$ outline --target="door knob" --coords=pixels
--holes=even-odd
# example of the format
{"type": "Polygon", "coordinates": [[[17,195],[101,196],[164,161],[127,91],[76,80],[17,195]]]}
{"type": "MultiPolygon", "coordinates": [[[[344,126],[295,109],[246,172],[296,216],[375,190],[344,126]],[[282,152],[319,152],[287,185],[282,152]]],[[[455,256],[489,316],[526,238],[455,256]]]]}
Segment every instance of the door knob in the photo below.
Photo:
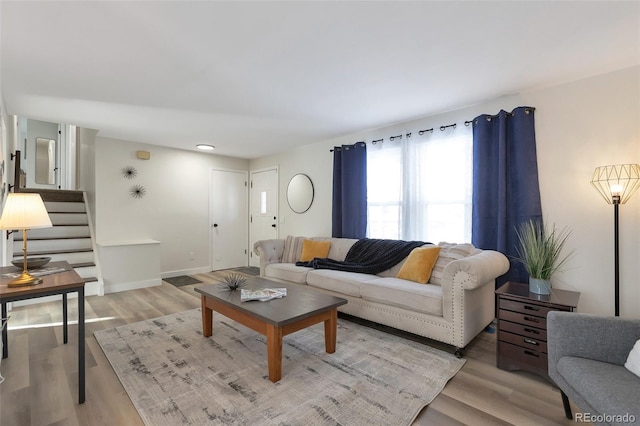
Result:
{"type": "Polygon", "coordinates": [[[276,224],[274,224],[270,225],[274,228],[276,228],[276,224]]]}
{"type": "Polygon", "coordinates": [[[213,225],[214,228],[217,228],[218,226],[217,222],[216,224],[215,222],[213,225]]]}

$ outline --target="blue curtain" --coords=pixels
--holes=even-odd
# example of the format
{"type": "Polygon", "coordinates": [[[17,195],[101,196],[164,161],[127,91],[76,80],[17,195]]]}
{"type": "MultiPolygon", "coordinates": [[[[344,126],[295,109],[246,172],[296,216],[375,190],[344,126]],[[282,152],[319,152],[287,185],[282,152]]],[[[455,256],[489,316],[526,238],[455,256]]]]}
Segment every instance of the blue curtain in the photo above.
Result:
{"type": "Polygon", "coordinates": [[[528,275],[522,265],[516,259],[517,236],[516,229],[522,223],[532,218],[542,221],[542,216],[537,165],[534,120],[534,107],[518,107],[511,112],[501,111],[496,115],[480,115],[473,120],[473,186],[472,209],[472,243],[479,248],[496,250],[502,252],[510,259],[511,267],[508,273],[498,279],[497,287],[508,281],[528,282],[528,275]]]}
{"type": "Polygon", "coordinates": [[[334,147],[333,180],[332,236],[347,238],[365,238],[367,225],[367,200],[366,145],[363,141],[352,145],[343,145],[339,147],[334,147]]]}

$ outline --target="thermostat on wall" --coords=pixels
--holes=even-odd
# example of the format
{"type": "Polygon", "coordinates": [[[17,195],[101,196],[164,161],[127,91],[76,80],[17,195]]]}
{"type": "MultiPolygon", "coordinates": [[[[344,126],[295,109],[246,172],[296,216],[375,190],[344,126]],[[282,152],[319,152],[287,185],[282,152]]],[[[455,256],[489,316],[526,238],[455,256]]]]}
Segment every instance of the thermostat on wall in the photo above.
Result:
{"type": "Polygon", "coordinates": [[[140,159],[145,160],[149,160],[150,158],[150,152],[148,151],[137,151],[137,158],[140,159]]]}

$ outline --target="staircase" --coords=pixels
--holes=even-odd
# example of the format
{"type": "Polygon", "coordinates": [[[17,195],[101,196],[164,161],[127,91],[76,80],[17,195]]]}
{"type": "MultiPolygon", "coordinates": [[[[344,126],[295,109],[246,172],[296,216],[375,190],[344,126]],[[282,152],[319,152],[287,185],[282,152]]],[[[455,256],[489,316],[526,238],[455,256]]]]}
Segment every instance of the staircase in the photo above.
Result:
{"type": "MultiPolygon", "coordinates": [[[[21,188],[19,192],[36,192],[41,195],[54,227],[27,230],[27,252],[29,257],[51,257],[51,261],[67,261],[86,282],[85,294],[102,294],[102,288],[99,269],[96,265],[96,257],[91,229],[82,191],[46,190],[21,188]]],[[[14,232],[13,258],[18,259],[22,257],[22,232],[14,232]]]]}

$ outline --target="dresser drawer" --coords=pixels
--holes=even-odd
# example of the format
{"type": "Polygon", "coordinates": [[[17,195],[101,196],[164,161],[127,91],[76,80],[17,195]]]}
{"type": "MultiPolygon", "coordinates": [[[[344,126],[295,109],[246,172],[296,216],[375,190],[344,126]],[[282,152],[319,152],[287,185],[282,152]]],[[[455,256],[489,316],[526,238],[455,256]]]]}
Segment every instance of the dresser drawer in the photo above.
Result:
{"type": "Polygon", "coordinates": [[[548,312],[558,309],[525,302],[511,300],[500,298],[499,303],[499,309],[503,309],[507,310],[521,313],[527,315],[536,316],[546,318],[548,312]]]}
{"type": "Polygon", "coordinates": [[[524,314],[501,309],[499,312],[499,319],[532,327],[541,329],[546,330],[547,327],[546,322],[546,317],[540,317],[528,314],[524,314]]]}
{"type": "Polygon", "coordinates": [[[546,341],[540,340],[533,338],[506,332],[500,329],[498,333],[498,340],[506,342],[528,349],[532,349],[539,352],[547,354],[547,345],[546,341]]]}
{"type": "Polygon", "coordinates": [[[516,323],[505,321],[501,319],[498,323],[498,329],[508,332],[540,340],[547,341],[547,333],[545,329],[536,328],[532,326],[516,323]]]}
{"type": "Polygon", "coordinates": [[[536,373],[548,377],[548,363],[547,354],[532,349],[528,349],[502,341],[498,341],[498,346],[497,367],[506,370],[523,370],[536,373]]]}

